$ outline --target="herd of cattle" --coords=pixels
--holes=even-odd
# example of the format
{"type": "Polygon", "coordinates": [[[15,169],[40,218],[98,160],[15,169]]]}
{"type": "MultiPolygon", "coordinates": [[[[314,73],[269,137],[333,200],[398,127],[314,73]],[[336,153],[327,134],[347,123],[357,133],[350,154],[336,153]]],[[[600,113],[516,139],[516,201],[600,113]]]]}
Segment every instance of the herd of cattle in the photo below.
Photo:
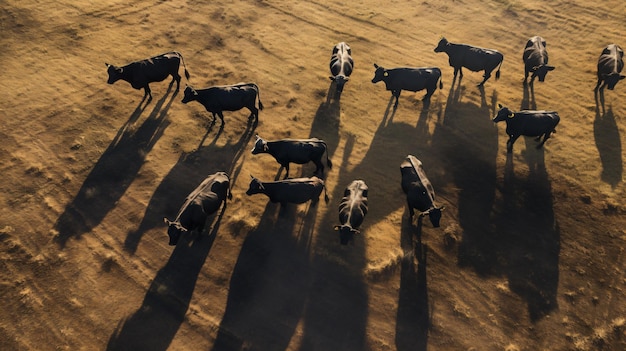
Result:
{"type": "MultiPolygon", "coordinates": [[[[257,135],[252,154],[268,153],[287,171],[283,180],[264,182],[252,176],[247,195],[264,194],[273,202],[284,206],[290,203],[299,204],[307,202],[317,203],[322,191],[326,191],[323,178],[324,170],[323,155],[326,154],[326,166],[332,168],[325,142],[316,138],[267,141],[257,135]],[[305,164],[311,162],[316,165],[315,175],[309,178],[289,178],[289,163],[305,164]]],[[[182,233],[195,231],[202,233],[207,217],[218,211],[227,198],[231,199],[229,175],[223,171],[210,175],[187,196],[174,221],[163,218],[168,227],[169,245],[176,245],[182,233]]],[[[182,102],[197,101],[213,114],[213,124],[218,115],[224,126],[223,111],[236,111],[245,108],[250,110],[250,118],[257,122],[259,111],[263,109],[258,86],[254,83],[240,83],[232,85],[216,86],[196,90],[187,84],[182,102]]],[[[179,71],[181,61],[187,81],[190,76],[180,52],[169,52],[164,54],[122,66],[107,65],[109,85],[123,79],[136,89],[144,89],[144,98],[152,99],[149,83],[162,81],[171,75],[179,91],[181,78],[179,71]]],[[[434,190],[419,160],[410,154],[401,164],[401,186],[406,196],[411,220],[416,210],[420,211],[420,216],[428,216],[434,227],[439,227],[444,206],[436,206],[434,190]]],[[[521,136],[533,136],[540,142],[536,148],[541,148],[559,123],[560,117],[556,111],[523,110],[515,112],[501,105],[493,122],[506,121],[507,152],[511,153],[514,142],[521,136]]],[[[375,71],[372,83],[382,81],[395,98],[394,111],[402,90],[414,92],[426,90],[425,101],[431,97],[438,87],[443,88],[441,70],[436,67],[402,67],[386,69],[374,63],[375,71]]],[[[484,71],[483,81],[478,86],[483,86],[496,68],[495,79],[499,78],[504,56],[496,50],[453,43],[442,37],[434,51],[448,54],[450,66],[454,68],[454,79],[463,77],[462,67],[474,72],[484,71]]],[[[367,186],[363,180],[354,180],[347,186],[339,206],[339,224],[333,228],[340,233],[340,244],[345,245],[353,241],[368,211],[367,186]]],[[[596,94],[606,88],[613,90],[619,81],[626,77],[622,74],[624,53],[620,46],[612,44],[604,48],[598,60],[596,94]]],[[[525,84],[530,74],[530,85],[536,78],[543,83],[548,72],[556,68],[549,65],[545,40],[537,35],[528,40],[523,52],[525,84]]],[[[342,41],[333,48],[330,61],[331,80],[335,81],[336,93],[340,95],[354,68],[351,47],[342,41]]],[[[325,192],[325,202],[330,201],[325,192]]]]}

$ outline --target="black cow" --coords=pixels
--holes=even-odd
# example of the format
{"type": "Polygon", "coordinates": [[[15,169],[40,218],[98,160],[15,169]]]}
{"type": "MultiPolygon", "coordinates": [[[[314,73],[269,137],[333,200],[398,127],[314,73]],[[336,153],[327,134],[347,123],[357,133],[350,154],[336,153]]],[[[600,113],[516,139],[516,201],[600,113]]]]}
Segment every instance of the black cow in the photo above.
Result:
{"type": "Polygon", "coordinates": [[[178,72],[180,64],[182,61],[186,80],[190,77],[185,65],[182,55],[178,52],[168,52],[145,60],[137,61],[121,67],[116,66],[106,63],[108,75],[108,84],[112,84],[121,79],[130,83],[133,88],[138,89],[144,88],[145,93],[143,97],[149,96],[148,101],[152,100],[151,90],[148,83],[164,81],[170,75],[177,84],[176,91],[179,91],[181,77],[178,72]]]}
{"type": "Polygon", "coordinates": [[[535,78],[537,77],[540,83],[544,81],[547,73],[555,69],[555,66],[548,66],[548,54],[546,48],[546,42],[541,36],[533,36],[528,40],[523,53],[523,60],[525,67],[525,76],[524,83],[526,83],[530,72],[532,72],[530,84],[533,84],[535,78]]]}
{"type": "Polygon", "coordinates": [[[339,42],[333,49],[330,61],[330,69],[332,76],[328,77],[336,83],[337,94],[341,94],[344,86],[353,70],[354,64],[351,54],[351,48],[346,42],[339,42]]]}
{"type": "MultiPolygon", "coordinates": [[[[280,203],[282,207],[289,203],[300,204],[310,201],[315,205],[319,200],[320,193],[325,189],[324,181],[318,177],[289,179],[271,182],[263,182],[252,176],[251,182],[246,193],[249,196],[256,194],[265,194],[272,203],[280,203]]],[[[328,203],[329,199],[325,191],[325,202],[328,203]]]]}
{"type": "Polygon", "coordinates": [[[326,152],[326,162],[329,169],[332,169],[332,163],[328,156],[327,144],[322,140],[316,138],[306,139],[285,139],[274,141],[267,141],[256,135],[256,141],[251,154],[267,153],[273,156],[280,165],[285,168],[286,172],[284,179],[288,178],[289,172],[289,163],[305,164],[311,161],[315,163],[316,167],[314,174],[320,172],[320,176],[323,176],[324,166],[322,162],[322,156],[326,152]]]}
{"type": "Polygon", "coordinates": [[[391,91],[395,99],[394,110],[398,105],[398,99],[402,90],[416,92],[426,88],[427,92],[423,99],[426,102],[435,91],[439,81],[439,88],[442,89],[443,85],[441,81],[441,73],[440,69],[436,67],[420,68],[415,68],[403,67],[390,69],[386,69],[374,63],[375,71],[374,77],[371,82],[375,84],[380,81],[384,81],[386,86],[386,90],[391,91]]]}
{"type": "Polygon", "coordinates": [[[176,245],[182,232],[192,232],[197,229],[199,236],[204,229],[205,223],[208,216],[216,212],[219,208],[222,202],[226,203],[226,198],[231,199],[232,195],[229,188],[230,182],[228,174],[224,172],[218,172],[209,176],[187,196],[174,221],[173,222],[164,217],[164,221],[168,226],[169,245],[176,245]]]}
{"type": "Polygon", "coordinates": [[[446,38],[442,38],[434,50],[436,52],[444,52],[448,54],[449,58],[449,63],[454,69],[454,80],[459,73],[461,79],[463,76],[462,67],[467,67],[470,71],[477,72],[483,70],[485,71],[484,80],[477,86],[481,86],[491,77],[491,73],[497,66],[496,79],[500,77],[500,70],[504,57],[500,52],[492,49],[486,49],[463,44],[457,44],[449,42],[446,38]]]}
{"type": "Polygon", "coordinates": [[[507,152],[511,154],[514,143],[521,135],[535,137],[538,142],[543,134],[543,140],[537,145],[537,149],[541,148],[552,132],[556,133],[556,127],[560,120],[558,113],[553,111],[546,111],[524,110],[518,112],[514,112],[507,108],[499,104],[500,109],[492,121],[496,123],[502,121],[506,121],[506,132],[509,137],[507,144],[507,152]]]}
{"type": "Polygon", "coordinates": [[[363,180],[354,180],[345,188],[344,195],[339,206],[339,222],[342,224],[334,226],[334,230],[339,231],[341,244],[346,245],[354,240],[354,235],[360,233],[359,228],[363,221],[368,211],[368,187],[363,180]]]}
{"type": "Polygon", "coordinates": [[[626,77],[626,76],[620,74],[624,66],[623,59],[624,52],[620,46],[615,44],[611,44],[604,48],[598,60],[597,71],[598,81],[595,89],[596,91],[600,90],[602,92],[605,86],[610,90],[613,90],[615,86],[618,82],[626,77]]]}
{"type": "Polygon", "coordinates": [[[435,203],[435,193],[432,185],[425,173],[422,166],[422,162],[412,155],[408,155],[400,166],[401,170],[401,185],[403,190],[406,195],[411,221],[414,214],[414,209],[421,211],[420,217],[428,215],[431,222],[434,227],[439,227],[442,214],[442,210],[444,210],[445,206],[437,206],[435,203]]]}
{"type": "Polygon", "coordinates": [[[263,105],[260,99],[259,88],[255,83],[238,83],[238,84],[222,86],[215,86],[203,89],[196,90],[190,86],[187,86],[184,92],[184,96],[182,102],[186,104],[191,101],[197,101],[204,106],[207,111],[212,113],[213,119],[212,123],[216,122],[216,115],[220,117],[223,126],[224,123],[223,111],[236,111],[245,107],[249,109],[251,113],[249,119],[254,118],[257,123],[259,110],[263,110],[263,105]],[[257,96],[258,98],[258,109],[256,106],[257,96]]]}

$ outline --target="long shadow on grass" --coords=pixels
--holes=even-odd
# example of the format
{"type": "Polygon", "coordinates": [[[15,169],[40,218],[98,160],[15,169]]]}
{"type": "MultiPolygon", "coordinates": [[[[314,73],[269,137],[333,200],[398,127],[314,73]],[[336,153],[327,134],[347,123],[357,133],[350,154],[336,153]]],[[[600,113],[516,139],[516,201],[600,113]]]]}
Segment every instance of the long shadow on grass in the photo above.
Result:
{"type": "Polygon", "coordinates": [[[422,221],[423,217],[418,217],[417,227],[408,221],[408,213],[403,218],[401,237],[401,244],[403,255],[401,263],[400,284],[397,312],[396,332],[395,343],[398,351],[423,351],[427,350],[428,333],[430,324],[430,316],[426,273],[427,261],[427,246],[421,242],[422,221]]]}
{"type": "MultiPolygon", "coordinates": [[[[239,161],[245,152],[245,148],[254,132],[254,123],[250,121],[246,129],[237,142],[219,147],[215,144],[217,137],[208,145],[203,146],[204,138],[198,148],[190,153],[183,153],[176,164],[161,182],[153,194],[147,207],[142,220],[137,229],[128,233],[124,243],[124,249],[131,253],[135,253],[143,235],[146,231],[159,226],[165,227],[163,217],[174,218],[186,197],[207,175],[220,171],[225,171],[230,175],[231,190],[237,180],[240,168],[239,161]]],[[[162,236],[164,241],[168,240],[165,229],[162,236]]]]}
{"type": "Polygon", "coordinates": [[[526,180],[515,175],[512,156],[508,155],[505,170],[503,193],[503,205],[496,216],[498,252],[499,261],[508,279],[510,289],[524,299],[528,305],[528,310],[531,321],[537,321],[557,307],[557,293],[559,273],[560,232],[554,216],[551,186],[545,166],[543,149],[535,150],[534,143],[529,137],[527,144],[526,157],[530,171],[526,180]]]}
{"type": "Polygon", "coordinates": [[[297,210],[306,205],[289,205],[282,209],[280,204],[268,203],[257,228],[247,234],[240,252],[231,277],[225,312],[212,350],[283,350],[287,348],[303,312],[310,284],[310,264],[309,253],[317,209],[322,204],[312,205],[308,202],[305,215],[297,210]]]}
{"type": "Polygon", "coordinates": [[[147,155],[162,135],[169,123],[166,118],[169,109],[176,96],[176,92],[169,97],[172,87],[171,83],[168,91],[155,105],[151,113],[137,130],[130,128],[139,117],[145,107],[141,107],[142,101],[102,155],[83,183],[78,193],[71,203],[67,205],[64,211],[55,224],[54,228],[58,231],[58,235],[55,239],[62,248],[71,237],[78,237],[96,227],[113,208],[131,184],[142,166],[147,155]]]}
{"type": "Polygon", "coordinates": [[[204,237],[190,241],[188,236],[183,236],[173,251],[166,265],[160,269],[151,284],[141,306],[129,318],[122,320],[109,340],[106,351],[139,350],[164,351],[168,349],[171,342],[185,318],[199,273],[214,243],[226,206],[223,206],[218,216],[213,216],[208,238],[204,237]]]}
{"type": "MultiPolygon", "coordinates": [[[[433,136],[433,146],[441,155],[441,162],[445,163],[446,172],[452,176],[452,181],[458,189],[458,219],[463,232],[458,252],[458,261],[460,266],[473,268],[480,274],[491,274],[498,265],[495,249],[495,233],[492,221],[492,209],[494,205],[496,189],[496,159],[498,148],[498,137],[497,130],[492,121],[493,107],[487,103],[483,87],[479,88],[481,101],[479,106],[472,102],[463,102],[465,90],[460,84],[456,89],[453,85],[448,96],[443,123],[438,123],[433,136]]],[[[495,104],[496,96],[494,91],[491,104],[495,104]]]]}
{"type": "Polygon", "coordinates": [[[623,167],[621,139],[615,116],[610,106],[607,112],[600,113],[600,108],[596,105],[596,113],[593,126],[595,143],[598,150],[602,166],[601,179],[605,182],[609,184],[614,188],[621,182],[623,175],[623,167]]]}

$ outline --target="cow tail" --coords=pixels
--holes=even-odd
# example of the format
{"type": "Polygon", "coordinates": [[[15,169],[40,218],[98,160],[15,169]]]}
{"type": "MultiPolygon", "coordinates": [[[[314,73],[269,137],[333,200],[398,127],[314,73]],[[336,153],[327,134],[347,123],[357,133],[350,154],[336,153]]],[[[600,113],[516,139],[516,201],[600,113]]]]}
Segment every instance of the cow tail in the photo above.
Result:
{"type": "Polygon", "coordinates": [[[327,158],[327,166],[330,168],[328,169],[332,169],[332,163],[329,158],[329,154],[327,145],[326,143],[322,141],[323,146],[324,145],[327,158]]]}
{"type": "Polygon", "coordinates": [[[254,89],[255,89],[257,93],[258,103],[258,108],[259,110],[263,110],[263,108],[264,108],[260,98],[260,90],[257,84],[253,83],[254,89]]]}
{"type": "Polygon", "coordinates": [[[440,90],[443,89],[443,82],[442,77],[440,74],[439,81],[439,88],[440,90]]]}
{"type": "Polygon", "coordinates": [[[188,81],[190,77],[190,75],[186,67],[182,54],[180,52],[176,52],[176,54],[180,57],[181,61],[183,64],[185,76],[188,81]]]}
{"type": "Polygon", "coordinates": [[[496,73],[495,78],[497,81],[500,77],[500,69],[503,63],[504,58],[503,57],[498,67],[498,69],[496,73]]]}

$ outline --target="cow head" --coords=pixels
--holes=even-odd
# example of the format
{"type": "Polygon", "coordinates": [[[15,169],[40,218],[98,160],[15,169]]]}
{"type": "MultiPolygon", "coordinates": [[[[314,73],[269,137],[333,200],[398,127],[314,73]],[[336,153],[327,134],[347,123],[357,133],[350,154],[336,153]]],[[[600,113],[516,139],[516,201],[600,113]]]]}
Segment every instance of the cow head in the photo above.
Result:
{"type": "Polygon", "coordinates": [[[112,84],[114,83],[118,80],[122,78],[123,68],[118,67],[107,63],[105,63],[105,64],[107,68],[108,78],[107,82],[108,84],[112,84]]]}
{"type": "Polygon", "coordinates": [[[251,149],[252,154],[267,153],[269,148],[268,149],[267,141],[256,135],[256,141],[252,150],[251,149]]]}
{"type": "Polygon", "coordinates": [[[555,68],[554,66],[542,65],[538,66],[536,66],[532,68],[533,76],[536,76],[541,83],[545,80],[546,74],[550,71],[554,70],[555,68]]]}
{"type": "Polygon", "coordinates": [[[330,79],[335,82],[337,92],[340,93],[342,92],[346,82],[349,80],[349,77],[342,75],[338,75],[336,76],[329,76],[330,79]]]}
{"type": "Polygon", "coordinates": [[[497,114],[493,119],[492,121],[495,123],[508,120],[509,118],[513,118],[515,116],[514,112],[507,108],[499,104],[500,109],[497,114]]]}
{"type": "Polygon", "coordinates": [[[449,43],[445,37],[442,37],[434,51],[435,52],[439,53],[440,52],[444,52],[446,51],[449,44],[449,43]]]}
{"type": "Polygon", "coordinates": [[[339,231],[340,237],[340,241],[341,245],[346,245],[350,243],[353,243],[355,233],[356,235],[361,234],[359,230],[354,229],[348,225],[338,225],[334,227],[334,231],[339,231]]]}
{"type": "Polygon", "coordinates": [[[423,213],[419,215],[422,217],[428,215],[431,223],[432,223],[433,227],[437,228],[440,227],[440,220],[442,216],[442,212],[445,208],[445,206],[440,206],[442,207],[434,207],[423,213]]]}
{"type": "Polygon", "coordinates": [[[249,196],[255,194],[263,193],[265,189],[261,181],[251,175],[251,181],[249,187],[245,194],[249,196]]]}
{"type": "Polygon", "coordinates": [[[382,80],[386,80],[384,79],[389,75],[387,71],[383,67],[379,66],[376,64],[374,64],[375,70],[376,68],[374,78],[372,79],[372,83],[374,83],[374,84],[382,80]]]}
{"type": "Polygon", "coordinates": [[[626,78],[626,76],[622,75],[618,73],[612,73],[614,74],[606,75],[604,78],[605,83],[607,88],[610,90],[614,90],[615,87],[618,82],[623,79],[626,78]]]}
{"type": "Polygon", "coordinates": [[[184,96],[182,100],[182,103],[185,103],[196,100],[198,95],[197,91],[191,87],[192,86],[187,85],[184,91],[184,96]]]}
{"type": "Polygon", "coordinates": [[[171,221],[166,218],[164,218],[164,222],[168,225],[168,231],[167,233],[169,237],[169,245],[174,247],[177,243],[180,237],[183,232],[187,232],[188,230],[182,226],[179,222],[173,221],[171,221]]]}

